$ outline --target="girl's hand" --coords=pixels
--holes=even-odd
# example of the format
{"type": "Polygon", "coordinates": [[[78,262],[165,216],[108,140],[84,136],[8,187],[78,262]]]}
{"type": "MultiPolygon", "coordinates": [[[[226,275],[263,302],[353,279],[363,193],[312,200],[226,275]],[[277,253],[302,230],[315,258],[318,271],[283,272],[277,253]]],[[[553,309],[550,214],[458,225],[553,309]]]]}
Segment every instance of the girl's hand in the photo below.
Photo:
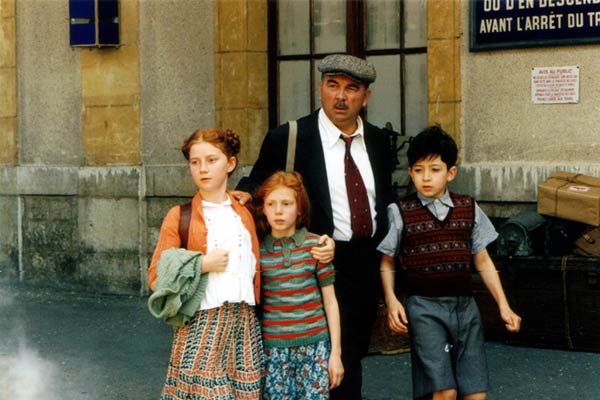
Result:
{"type": "Polygon", "coordinates": [[[334,240],[327,235],[324,235],[319,238],[319,246],[311,247],[311,255],[318,261],[322,264],[328,264],[332,262],[334,258],[335,246],[334,240]]]}
{"type": "Polygon", "coordinates": [[[344,374],[344,370],[343,365],[341,360],[341,356],[336,356],[332,354],[329,359],[328,368],[329,377],[330,381],[330,389],[333,389],[337,387],[341,384],[344,374]]]}
{"type": "Polygon", "coordinates": [[[223,272],[227,269],[228,263],[228,259],[229,251],[222,249],[217,249],[213,251],[204,255],[202,262],[202,273],[211,272],[223,272]]]}

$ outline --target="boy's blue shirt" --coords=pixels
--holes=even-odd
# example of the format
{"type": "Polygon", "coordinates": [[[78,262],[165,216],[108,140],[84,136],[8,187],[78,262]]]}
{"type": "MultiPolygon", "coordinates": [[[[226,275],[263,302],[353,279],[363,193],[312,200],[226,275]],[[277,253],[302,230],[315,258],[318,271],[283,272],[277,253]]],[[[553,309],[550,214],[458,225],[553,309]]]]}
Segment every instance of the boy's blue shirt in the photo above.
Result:
{"type": "MultiPolygon", "coordinates": [[[[387,213],[389,224],[388,232],[377,248],[377,250],[386,255],[394,257],[398,256],[400,252],[402,232],[404,225],[400,212],[395,202],[388,206],[387,213]]],[[[493,225],[487,216],[475,202],[475,211],[474,226],[471,235],[471,250],[472,254],[476,254],[483,250],[499,236],[493,225]]],[[[444,220],[450,210],[454,205],[447,189],[444,194],[438,199],[429,198],[417,193],[417,195],[423,206],[427,207],[432,214],[439,220],[444,220]]]]}

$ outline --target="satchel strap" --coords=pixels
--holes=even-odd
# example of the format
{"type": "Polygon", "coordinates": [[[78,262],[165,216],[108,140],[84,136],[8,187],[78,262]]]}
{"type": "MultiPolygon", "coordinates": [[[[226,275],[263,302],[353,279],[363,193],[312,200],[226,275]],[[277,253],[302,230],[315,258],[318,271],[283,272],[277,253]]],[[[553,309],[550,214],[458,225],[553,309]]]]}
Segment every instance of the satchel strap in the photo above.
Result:
{"type": "Polygon", "coordinates": [[[289,121],[288,144],[287,150],[286,165],[286,173],[294,170],[295,157],[297,137],[297,120],[289,121]]]}
{"type": "Polygon", "coordinates": [[[188,239],[188,235],[191,217],[192,205],[191,201],[187,203],[180,206],[180,218],[179,222],[178,231],[180,237],[181,243],[181,248],[187,249],[188,239]]]}

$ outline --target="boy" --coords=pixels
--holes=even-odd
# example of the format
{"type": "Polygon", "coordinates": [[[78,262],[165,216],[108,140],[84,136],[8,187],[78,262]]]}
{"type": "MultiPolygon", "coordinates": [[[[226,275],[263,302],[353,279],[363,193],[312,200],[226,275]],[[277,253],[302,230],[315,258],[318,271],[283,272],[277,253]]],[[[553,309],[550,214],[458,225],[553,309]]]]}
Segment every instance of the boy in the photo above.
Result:
{"type": "Polygon", "coordinates": [[[497,238],[497,234],[491,222],[471,197],[448,192],[446,185],[456,177],[457,146],[453,139],[439,127],[433,125],[417,135],[408,148],[409,172],[417,192],[388,206],[389,232],[377,249],[384,254],[380,268],[389,324],[392,330],[398,332],[410,331],[413,391],[413,398],[432,396],[433,400],[449,399],[484,400],[489,387],[481,318],[473,297],[470,283],[472,267],[476,269],[498,305],[500,314],[509,332],[518,332],[521,318],[510,309],[494,264],[485,247],[497,238]],[[394,292],[394,257],[398,257],[404,272],[407,295],[405,307],[400,303],[394,292]]]}

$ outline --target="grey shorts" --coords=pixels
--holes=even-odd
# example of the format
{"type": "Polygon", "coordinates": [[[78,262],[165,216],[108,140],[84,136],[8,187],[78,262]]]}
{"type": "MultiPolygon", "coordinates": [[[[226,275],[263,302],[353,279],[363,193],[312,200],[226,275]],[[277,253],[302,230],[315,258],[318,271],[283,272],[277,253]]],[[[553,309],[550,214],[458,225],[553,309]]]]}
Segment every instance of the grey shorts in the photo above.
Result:
{"type": "Polygon", "coordinates": [[[406,306],[411,342],[413,397],[419,398],[437,391],[455,388],[460,396],[478,392],[487,392],[489,388],[488,372],[484,346],[483,329],[478,308],[473,297],[468,296],[452,297],[436,297],[410,296],[406,302],[406,306]]]}

